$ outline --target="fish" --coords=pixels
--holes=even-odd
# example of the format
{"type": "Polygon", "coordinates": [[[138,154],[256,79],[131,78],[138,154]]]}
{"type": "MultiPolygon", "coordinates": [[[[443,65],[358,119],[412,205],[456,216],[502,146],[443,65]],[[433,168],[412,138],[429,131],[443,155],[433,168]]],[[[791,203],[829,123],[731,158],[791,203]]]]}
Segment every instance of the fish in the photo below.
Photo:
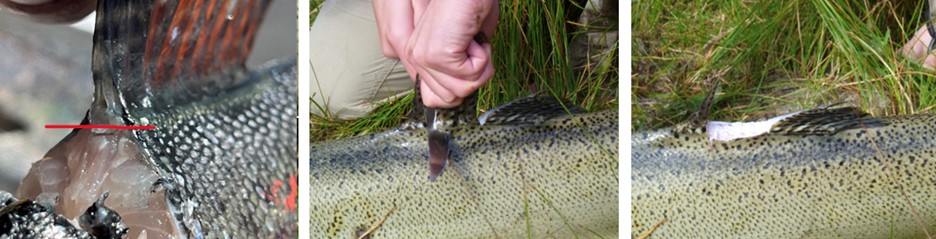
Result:
{"type": "MultiPolygon", "coordinates": [[[[433,182],[426,179],[430,149],[426,142],[429,131],[419,126],[427,122],[411,121],[388,131],[336,140],[313,143],[310,148],[310,235],[315,238],[482,238],[549,237],[553,238],[592,237],[616,238],[618,231],[618,112],[614,110],[572,114],[557,100],[550,96],[521,98],[487,114],[484,126],[474,118],[473,102],[469,97],[462,106],[447,112],[463,112],[442,118],[445,132],[450,134],[448,161],[444,172],[433,182]],[[462,123],[446,122],[458,118],[471,120],[455,120],[462,123]]],[[[421,102],[415,99],[411,119],[424,119],[421,102]]]]}
{"type": "Polygon", "coordinates": [[[923,238],[936,232],[936,150],[936,114],[922,114],[874,117],[855,107],[838,104],[799,111],[759,122],[739,122],[728,128],[710,127],[721,123],[693,124],[632,133],[632,193],[632,238],[923,238]]]}
{"type": "Polygon", "coordinates": [[[294,238],[297,232],[298,160],[297,128],[297,64],[295,59],[276,60],[253,69],[246,69],[245,62],[252,49],[253,41],[270,1],[236,0],[206,2],[185,0],[149,1],[98,1],[92,61],[94,91],[92,103],[81,125],[153,126],[154,130],[75,129],[32,166],[15,194],[7,198],[14,203],[0,208],[0,218],[53,218],[40,225],[0,219],[0,228],[13,228],[12,232],[39,231],[37,237],[108,237],[125,234],[129,238],[294,238]],[[61,218],[70,223],[56,226],[61,220],[55,218],[61,218]]]}

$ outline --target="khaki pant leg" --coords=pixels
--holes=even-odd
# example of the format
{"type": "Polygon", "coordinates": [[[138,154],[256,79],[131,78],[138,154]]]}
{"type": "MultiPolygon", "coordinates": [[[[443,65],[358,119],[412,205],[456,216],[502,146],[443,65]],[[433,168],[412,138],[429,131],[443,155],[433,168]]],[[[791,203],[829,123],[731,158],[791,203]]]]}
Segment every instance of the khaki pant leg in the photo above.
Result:
{"type": "Polygon", "coordinates": [[[399,60],[388,59],[382,55],[371,0],[336,0],[325,2],[310,30],[310,45],[312,73],[311,80],[312,114],[323,115],[323,109],[338,118],[357,118],[370,114],[375,105],[384,102],[390,98],[407,94],[413,87],[413,83],[399,60]]]}

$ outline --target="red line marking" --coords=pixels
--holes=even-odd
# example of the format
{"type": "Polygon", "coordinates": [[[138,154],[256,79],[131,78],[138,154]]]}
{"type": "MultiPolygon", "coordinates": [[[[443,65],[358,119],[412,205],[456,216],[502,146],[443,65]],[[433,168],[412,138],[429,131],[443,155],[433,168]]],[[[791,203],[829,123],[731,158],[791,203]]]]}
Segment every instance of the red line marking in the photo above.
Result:
{"type": "Polygon", "coordinates": [[[51,129],[92,129],[99,128],[106,129],[129,130],[154,130],[157,128],[153,125],[135,126],[131,126],[109,125],[63,125],[47,124],[44,128],[51,129]]]}

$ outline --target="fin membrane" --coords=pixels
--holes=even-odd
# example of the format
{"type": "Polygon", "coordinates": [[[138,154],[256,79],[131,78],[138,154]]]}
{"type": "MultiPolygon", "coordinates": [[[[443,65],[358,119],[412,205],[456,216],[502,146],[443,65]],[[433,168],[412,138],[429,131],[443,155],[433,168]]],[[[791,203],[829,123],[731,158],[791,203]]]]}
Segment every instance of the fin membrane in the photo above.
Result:
{"type": "Polygon", "coordinates": [[[478,119],[481,125],[520,124],[538,124],[555,117],[570,114],[585,113],[585,110],[565,101],[561,101],[552,96],[541,96],[533,93],[532,95],[514,100],[482,114],[478,119]]]}
{"type": "Polygon", "coordinates": [[[715,101],[715,96],[718,90],[719,81],[715,81],[710,91],[708,92],[696,111],[691,113],[687,120],[684,122],[674,125],[673,132],[678,134],[683,133],[705,133],[705,129],[710,117],[711,111],[715,101]]]}
{"type": "Polygon", "coordinates": [[[248,74],[244,64],[251,49],[256,34],[270,1],[266,0],[239,0],[217,1],[185,0],[123,0],[119,1],[98,1],[97,18],[94,36],[93,61],[92,69],[95,82],[95,106],[108,108],[112,113],[139,108],[168,108],[218,93],[247,80],[248,74]]]}

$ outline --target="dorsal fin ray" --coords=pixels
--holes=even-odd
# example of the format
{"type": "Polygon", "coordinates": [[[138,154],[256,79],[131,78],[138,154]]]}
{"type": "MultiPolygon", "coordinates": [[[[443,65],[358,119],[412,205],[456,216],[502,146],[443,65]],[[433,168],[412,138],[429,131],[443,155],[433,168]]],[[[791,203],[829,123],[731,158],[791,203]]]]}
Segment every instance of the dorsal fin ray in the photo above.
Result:
{"type": "Polygon", "coordinates": [[[770,134],[801,135],[832,135],[845,130],[866,127],[872,127],[885,126],[885,122],[875,118],[869,118],[867,113],[858,108],[839,104],[834,104],[829,106],[822,106],[800,112],[781,120],[772,126],[770,130],[770,134]]]}
{"type": "Polygon", "coordinates": [[[709,92],[708,92],[696,111],[691,113],[686,121],[678,124],[674,125],[673,131],[677,133],[704,133],[706,125],[709,121],[711,110],[715,103],[715,96],[718,90],[719,85],[719,81],[715,80],[709,92]]]}
{"type": "Polygon", "coordinates": [[[867,128],[883,126],[887,123],[877,118],[868,117],[866,113],[855,107],[849,107],[836,104],[831,106],[823,106],[787,114],[760,121],[746,122],[732,122],[710,121],[703,127],[695,128],[691,131],[685,130],[678,131],[674,130],[674,134],[687,133],[706,133],[710,141],[728,141],[736,139],[757,137],[763,135],[795,135],[799,136],[812,135],[833,135],[845,130],[861,128],[867,128]]]}
{"type": "Polygon", "coordinates": [[[582,113],[587,111],[573,104],[560,100],[555,97],[547,95],[531,94],[531,95],[517,99],[497,107],[481,115],[478,119],[480,124],[485,125],[510,124],[539,124],[549,119],[563,115],[582,113]]]}
{"type": "MultiPolygon", "coordinates": [[[[109,115],[126,115],[126,111],[138,108],[167,108],[179,103],[188,102],[194,98],[215,93],[219,90],[245,81],[248,77],[244,64],[252,46],[254,37],[269,4],[269,0],[124,0],[120,1],[98,1],[97,20],[94,36],[94,59],[92,68],[95,82],[95,98],[92,110],[103,107],[109,115]]],[[[94,121],[108,121],[95,114],[91,121],[97,123],[118,123],[94,121]]]]}

